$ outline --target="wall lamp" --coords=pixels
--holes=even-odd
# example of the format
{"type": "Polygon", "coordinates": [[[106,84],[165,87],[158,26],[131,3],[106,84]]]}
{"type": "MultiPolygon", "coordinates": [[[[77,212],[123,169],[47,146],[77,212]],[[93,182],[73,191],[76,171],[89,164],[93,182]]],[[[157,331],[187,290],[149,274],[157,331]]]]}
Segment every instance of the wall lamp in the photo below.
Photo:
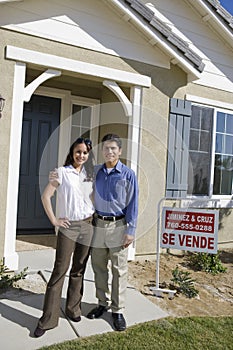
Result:
{"type": "Polygon", "coordinates": [[[4,99],[0,93],[0,119],[2,116],[2,112],[4,108],[5,102],[5,97],[4,99]]]}

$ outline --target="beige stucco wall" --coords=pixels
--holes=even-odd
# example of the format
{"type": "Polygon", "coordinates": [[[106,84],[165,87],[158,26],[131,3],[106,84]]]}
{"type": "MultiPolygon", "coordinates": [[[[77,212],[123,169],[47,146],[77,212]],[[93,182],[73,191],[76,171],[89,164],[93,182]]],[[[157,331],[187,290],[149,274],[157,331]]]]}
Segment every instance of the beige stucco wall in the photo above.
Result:
{"type": "Polygon", "coordinates": [[[233,234],[232,230],[233,224],[233,210],[230,208],[222,208],[221,210],[220,208],[219,219],[219,224],[218,241],[218,245],[219,249],[232,247],[233,245],[233,234]]]}

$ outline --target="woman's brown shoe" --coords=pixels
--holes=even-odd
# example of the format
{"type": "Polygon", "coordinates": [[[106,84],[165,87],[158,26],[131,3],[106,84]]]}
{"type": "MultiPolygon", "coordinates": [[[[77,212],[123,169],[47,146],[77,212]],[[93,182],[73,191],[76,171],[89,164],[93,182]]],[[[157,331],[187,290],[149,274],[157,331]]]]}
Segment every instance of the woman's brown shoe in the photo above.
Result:
{"type": "Polygon", "coordinates": [[[38,338],[39,337],[43,336],[45,334],[46,330],[42,329],[38,327],[37,327],[34,332],[34,336],[38,338]]]}

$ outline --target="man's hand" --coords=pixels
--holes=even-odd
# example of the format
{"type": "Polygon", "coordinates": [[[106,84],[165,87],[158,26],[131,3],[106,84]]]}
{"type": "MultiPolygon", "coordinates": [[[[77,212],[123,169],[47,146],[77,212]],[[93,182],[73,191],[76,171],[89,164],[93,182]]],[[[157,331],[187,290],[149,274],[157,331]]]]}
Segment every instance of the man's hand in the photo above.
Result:
{"type": "Polygon", "coordinates": [[[56,168],[54,170],[49,172],[49,180],[50,182],[57,181],[59,177],[58,176],[58,172],[56,168]]]}
{"type": "Polygon", "coordinates": [[[135,237],[132,235],[125,234],[124,236],[123,243],[123,247],[126,248],[133,242],[135,237]]]}

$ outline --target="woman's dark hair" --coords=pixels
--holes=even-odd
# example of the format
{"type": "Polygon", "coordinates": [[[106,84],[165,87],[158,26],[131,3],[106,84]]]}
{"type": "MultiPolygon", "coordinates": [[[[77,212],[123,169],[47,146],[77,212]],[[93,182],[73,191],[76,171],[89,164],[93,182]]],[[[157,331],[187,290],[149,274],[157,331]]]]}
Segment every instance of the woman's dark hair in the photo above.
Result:
{"type": "Polygon", "coordinates": [[[92,150],[92,141],[89,139],[79,137],[81,138],[76,139],[70,147],[69,152],[64,163],[64,166],[74,165],[73,152],[74,148],[79,144],[85,144],[89,155],[88,154],[88,159],[83,165],[86,171],[87,175],[86,181],[92,181],[93,179],[94,169],[94,165],[95,161],[94,156],[92,150]]]}
{"type": "Polygon", "coordinates": [[[120,149],[121,147],[122,149],[122,141],[118,135],[114,134],[106,134],[102,139],[102,141],[101,139],[102,145],[103,145],[105,141],[115,141],[120,149]]]}

